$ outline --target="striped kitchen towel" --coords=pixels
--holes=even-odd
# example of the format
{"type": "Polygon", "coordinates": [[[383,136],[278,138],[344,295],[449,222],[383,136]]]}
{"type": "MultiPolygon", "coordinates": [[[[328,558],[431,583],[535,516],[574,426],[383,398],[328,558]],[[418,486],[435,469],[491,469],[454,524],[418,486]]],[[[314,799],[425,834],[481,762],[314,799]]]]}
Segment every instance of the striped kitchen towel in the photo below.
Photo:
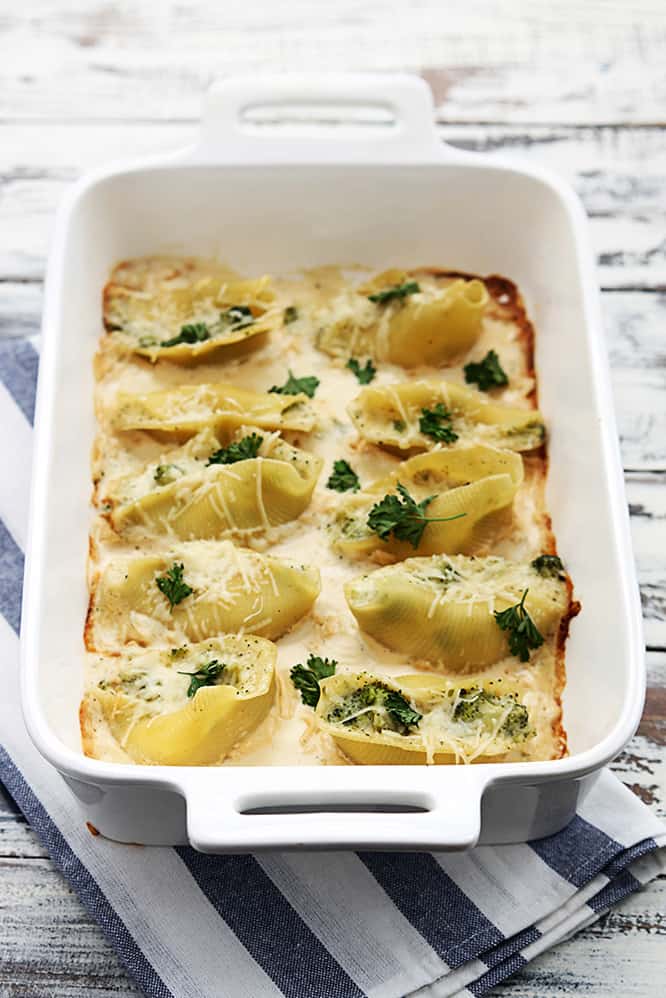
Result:
{"type": "Polygon", "coordinates": [[[478,848],[465,854],[317,853],[269,853],[256,856],[207,856],[186,848],[143,848],[121,845],[91,835],[62,778],[36,753],[24,730],[18,705],[18,637],[37,351],[31,340],[0,340],[0,416],[3,473],[0,477],[0,707],[0,778],[57,864],[115,948],[128,972],[150,998],[401,998],[408,996],[483,995],[534,957],[596,919],[604,911],[665,869],[666,833],[662,824],[608,772],[602,774],[569,827],[551,838],[524,845],[478,848]]]}

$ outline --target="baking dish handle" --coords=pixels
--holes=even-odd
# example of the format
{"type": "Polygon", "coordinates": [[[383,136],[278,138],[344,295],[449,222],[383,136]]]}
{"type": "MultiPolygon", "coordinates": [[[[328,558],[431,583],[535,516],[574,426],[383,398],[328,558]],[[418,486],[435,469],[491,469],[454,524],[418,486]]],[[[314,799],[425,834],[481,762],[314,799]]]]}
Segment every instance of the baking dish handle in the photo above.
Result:
{"type": "Polygon", "coordinates": [[[213,84],[205,97],[199,143],[187,154],[190,162],[237,163],[432,162],[465,154],[443,144],[436,131],[432,94],[425,81],[412,74],[334,74],[320,75],[288,74],[262,77],[236,77],[213,84]]]}
{"type": "Polygon", "coordinates": [[[313,768],[283,769],[276,772],[273,791],[267,790],[265,777],[248,768],[235,769],[237,789],[220,786],[219,771],[188,773],[187,786],[181,790],[186,798],[188,839],[193,848],[206,853],[252,852],[267,849],[386,849],[463,850],[476,844],[480,831],[481,798],[489,780],[478,767],[424,768],[420,773],[411,767],[366,767],[354,770],[352,779],[348,767],[313,768]]]}

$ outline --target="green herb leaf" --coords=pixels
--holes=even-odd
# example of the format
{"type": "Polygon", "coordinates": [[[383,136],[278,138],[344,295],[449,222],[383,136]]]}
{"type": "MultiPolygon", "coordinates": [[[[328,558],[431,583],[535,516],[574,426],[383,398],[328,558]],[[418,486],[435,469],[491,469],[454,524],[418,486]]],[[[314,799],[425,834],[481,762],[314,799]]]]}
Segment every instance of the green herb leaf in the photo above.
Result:
{"type": "Polygon", "coordinates": [[[288,325],[296,321],[299,317],[299,312],[297,307],[293,306],[289,306],[285,308],[283,315],[283,324],[288,325]]]}
{"type": "Polygon", "coordinates": [[[443,522],[459,519],[467,514],[461,513],[446,517],[429,518],[425,514],[426,507],[437,497],[433,494],[417,504],[406,488],[398,482],[396,488],[399,495],[388,494],[380,501],[373,506],[368,515],[367,524],[382,540],[386,540],[392,534],[398,540],[409,542],[414,548],[418,547],[427,524],[433,522],[443,522]]]}
{"type": "Polygon", "coordinates": [[[406,429],[406,423],[402,420],[394,420],[392,425],[396,432],[400,433],[404,433],[406,429]]]}
{"type": "Polygon", "coordinates": [[[406,727],[417,727],[423,715],[413,709],[408,700],[401,694],[395,691],[390,690],[386,692],[384,700],[384,705],[389,713],[398,723],[402,724],[406,727]]]}
{"type": "Polygon", "coordinates": [[[169,602],[171,610],[172,608],[194,592],[193,588],[183,581],[184,564],[180,563],[174,563],[163,576],[158,576],[155,581],[158,588],[165,596],[169,602]]]}
{"type": "Polygon", "coordinates": [[[516,655],[522,662],[528,662],[530,655],[530,651],[539,648],[544,642],[544,638],[538,630],[524,604],[529,589],[525,589],[519,603],[502,611],[494,611],[495,619],[500,629],[507,631],[510,654],[516,655]]]}
{"type": "Polygon", "coordinates": [[[361,367],[359,361],[352,357],[347,362],[346,367],[354,373],[359,383],[363,385],[366,385],[373,381],[377,373],[371,359],[368,359],[363,367],[361,367]]]}
{"type": "Polygon", "coordinates": [[[531,565],[541,576],[549,578],[556,578],[560,580],[564,580],[566,576],[564,566],[561,560],[558,556],[549,554],[542,554],[532,561],[531,565]]]}
{"type": "Polygon", "coordinates": [[[215,685],[226,665],[215,659],[192,673],[178,670],[178,674],[191,677],[187,692],[187,697],[192,698],[201,687],[215,685]]]}
{"type": "Polygon", "coordinates": [[[409,295],[420,292],[420,285],[415,281],[407,281],[407,282],[384,289],[367,296],[370,301],[379,304],[383,304],[393,300],[403,299],[409,295]]]}
{"type": "Polygon", "coordinates": [[[235,305],[220,313],[218,321],[211,327],[205,322],[199,322],[182,325],[179,335],[163,341],[158,345],[164,347],[170,347],[182,344],[194,344],[206,341],[216,334],[227,328],[240,329],[250,325],[255,321],[250,307],[243,305],[235,305]]]}
{"type": "Polygon", "coordinates": [[[169,484],[177,480],[183,473],[181,469],[176,464],[164,464],[156,467],[153,477],[155,482],[160,485],[164,485],[169,484]]]}
{"type": "Polygon", "coordinates": [[[264,438],[256,433],[243,437],[240,441],[233,442],[225,447],[221,447],[210,455],[205,466],[218,465],[227,465],[242,461],[256,458],[264,438]]]}
{"type": "Polygon", "coordinates": [[[235,305],[220,313],[218,327],[224,328],[229,327],[236,329],[244,328],[253,324],[255,320],[251,308],[244,305],[235,305]]]}
{"type": "Polygon", "coordinates": [[[170,347],[182,344],[193,344],[208,340],[211,336],[210,331],[206,323],[199,322],[192,324],[187,324],[182,326],[179,334],[171,339],[163,340],[159,346],[170,347]]]}
{"type": "Polygon", "coordinates": [[[333,471],[327,482],[327,488],[340,492],[351,491],[357,491],[360,487],[360,481],[357,475],[346,460],[334,460],[333,471]]]}
{"type": "Polygon", "coordinates": [[[452,443],[456,441],[459,436],[452,427],[452,414],[443,403],[437,403],[433,409],[422,408],[419,423],[419,431],[437,441],[452,443]]]}
{"type": "Polygon", "coordinates": [[[487,391],[496,387],[502,387],[508,385],[508,377],[501,365],[497,353],[490,349],[481,362],[470,362],[464,366],[465,381],[469,384],[477,383],[480,390],[487,391]]]}
{"type": "Polygon", "coordinates": [[[318,703],[320,696],[319,681],[335,674],[338,661],[309,654],[306,665],[298,664],[292,667],[290,674],[292,682],[301,695],[302,702],[306,705],[315,708],[318,703]]]}
{"type": "Polygon", "coordinates": [[[272,386],[269,390],[270,393],[276,393],[286,395],[291,395],[304,394],[310,398],[313,398],[320,383],[319,379],[315,376],[306,376],[301,378],[295,377],[290,369],[288,371],[288,378],[284,385],[280,386],[272,386]]]}

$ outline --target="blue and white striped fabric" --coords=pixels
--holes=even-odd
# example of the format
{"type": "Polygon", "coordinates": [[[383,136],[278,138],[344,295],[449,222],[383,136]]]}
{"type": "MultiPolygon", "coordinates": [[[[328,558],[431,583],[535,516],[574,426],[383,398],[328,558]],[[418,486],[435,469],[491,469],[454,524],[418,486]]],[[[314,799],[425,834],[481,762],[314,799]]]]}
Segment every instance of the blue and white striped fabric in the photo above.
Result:
{"type": "Polygon", "coordinates": [[[0,778],[68,880],[117,951],[128,972],[150,998],[390,998],[482,995],[543,951],[595,920],[602,912],[658,874],[665,866],[666,830],[609,772],[602,775],[571,825],[556,836],[527,845],[477,849],[466,854],[313,853],[210,857],[186,848],[141,848],[121,845],[91,836],[63,781],[38,754],[25,734],[18,707],[18,637],[37,351],[29,340],[0,341],[0,418],[3,473],[0,477],[0,726],[0,778]]]}

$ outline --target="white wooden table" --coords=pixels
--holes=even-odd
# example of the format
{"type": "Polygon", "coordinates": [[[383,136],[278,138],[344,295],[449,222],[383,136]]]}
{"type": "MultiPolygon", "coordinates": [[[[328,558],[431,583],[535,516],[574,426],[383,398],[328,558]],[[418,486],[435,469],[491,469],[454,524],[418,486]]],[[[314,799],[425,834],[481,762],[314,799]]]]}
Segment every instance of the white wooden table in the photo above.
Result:
{"type": "MultiPolygon", "coordinates": [[[[302,70],[409,70],[421,73],[434,88],[442,138],[479,150],[505,148],[549,166],[573,182],[588,210],[597,256],[648,641],[649,693],[641,729],[613,768],[646,804],[663,816],[666,793],[666,12],[663,0],[556,0],[524,2],[423,0],[419,2],[282,0],[238,3],[81,0],[32,0],[0,9],[0,336],[37,335],[45,254],[54,209],[67,184],[82,171],[116,157],[170,149],[194,137],[202,92],[212,79],[238,72],[302,70]]],[[[50,998],[136,995],[112,952],[10,802],[0,795],[0,996],[50,998]]],[[[666,878],[630,898],[595,925],[535,962],[493,993],[497,996],[540,998],[565,994],[648,998],[664,993],[666,878]]]]}

